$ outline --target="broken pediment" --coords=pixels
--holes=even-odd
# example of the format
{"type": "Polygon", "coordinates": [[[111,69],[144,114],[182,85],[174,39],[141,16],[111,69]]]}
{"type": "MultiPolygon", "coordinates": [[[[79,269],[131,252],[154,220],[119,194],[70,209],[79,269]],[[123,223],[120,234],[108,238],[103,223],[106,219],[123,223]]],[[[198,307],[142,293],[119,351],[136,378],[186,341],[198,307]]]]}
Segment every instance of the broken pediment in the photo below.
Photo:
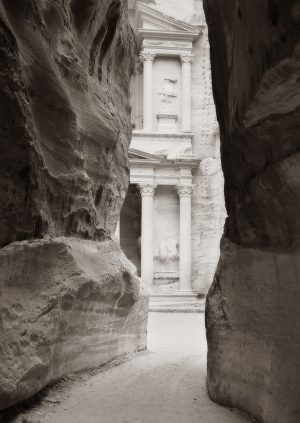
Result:
{"type": "Polygon", "coordinates": [[[163,158],[157,155],[153,154],[152,154],[139,150],[131,148],[130,147],[128,155],[129,159],[135,159],[149,161],[161,161],[162,159],[163,158]]]}
{"type": "Polygon", "coordinates": [[[166,35],[172,38],[180,38],[185,37],[188,39],[193,40],[198,37],[201,32],[201,28],[198,26],[194,26],[166,15],[142,3],[138,2],[139,22],[139,33],[144,37],[150,36],[154,34],[166,35]]]}

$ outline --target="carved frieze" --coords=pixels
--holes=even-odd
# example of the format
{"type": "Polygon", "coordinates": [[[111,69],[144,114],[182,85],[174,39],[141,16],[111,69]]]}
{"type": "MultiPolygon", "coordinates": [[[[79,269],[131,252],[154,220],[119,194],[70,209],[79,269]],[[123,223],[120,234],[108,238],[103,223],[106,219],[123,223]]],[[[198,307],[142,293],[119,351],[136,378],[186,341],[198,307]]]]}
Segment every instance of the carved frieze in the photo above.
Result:
{"type": "Polygon", "coordinates": [[[179,41],[161,40],[150,40],[146,39],[148,40],[144,40],[144,46],[158,47],[175,48],[182,48],[187,49],[191,48],[192,43],[190,42],[179,41]]]}

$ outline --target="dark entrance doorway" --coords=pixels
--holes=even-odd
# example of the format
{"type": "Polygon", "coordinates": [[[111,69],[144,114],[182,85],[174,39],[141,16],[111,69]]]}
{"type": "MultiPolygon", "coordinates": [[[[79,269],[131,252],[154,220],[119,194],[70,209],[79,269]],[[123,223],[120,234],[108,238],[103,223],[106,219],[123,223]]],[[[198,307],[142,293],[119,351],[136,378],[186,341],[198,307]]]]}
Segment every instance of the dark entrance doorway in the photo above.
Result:
{"type": "Polygon", "coordinates": [[[122,209],[120,219],[120,245],[129,260],[136,266],[138,275],[141,276],[141,248],[140,244],[141,232],[141,196],[137,184],[130,184],[122,209]]]}

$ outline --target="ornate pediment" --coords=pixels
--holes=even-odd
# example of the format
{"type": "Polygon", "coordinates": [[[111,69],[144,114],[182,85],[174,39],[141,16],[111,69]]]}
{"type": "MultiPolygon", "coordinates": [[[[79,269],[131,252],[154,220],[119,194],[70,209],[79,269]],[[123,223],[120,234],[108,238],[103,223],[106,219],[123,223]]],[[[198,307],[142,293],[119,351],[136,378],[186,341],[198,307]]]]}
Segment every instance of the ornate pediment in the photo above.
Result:
{"type": "Polygon", "coordinates": [[[143,38],[155,38],[178,39],[183,39],[192,41],[198,37],[201,32],[201,27],[191,25],[184,22],[168,16],[144,4],[138,2],[137,4],[139,15],[139,32],[143,38]]]}

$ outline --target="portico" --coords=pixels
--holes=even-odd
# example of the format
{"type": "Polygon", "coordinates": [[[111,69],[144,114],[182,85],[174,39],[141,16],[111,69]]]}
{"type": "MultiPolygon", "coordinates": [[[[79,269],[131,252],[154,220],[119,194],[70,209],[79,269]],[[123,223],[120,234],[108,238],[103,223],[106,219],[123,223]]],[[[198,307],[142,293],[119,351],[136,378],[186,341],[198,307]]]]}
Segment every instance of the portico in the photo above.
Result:
{"type": "Polygon", "coordinates": [[[192,174],[192,169],[198,167],[199,161],[192,157],[179,158],[172,160],[159,156],[147,153],[134,149],[130,149],[130,179],[132,184],[137,184],[140,191],[142,204],[141,223],[141,276],[150,294],[174,294],[178,291],[182,294],[191,294],[192,290],[191,281],[191,198],[193,189],[192,174]],[[155,220],[155,198],[159,201],[155,196],[161,186],[165,196],[175,200],[175,209],[173,200],[168,205],[174,209],[168,213],[169,219],[160,214],[156,216],[156,220],[160,219],[160,224],[166,226],[158,231],[158,226],[155,220]],[[179,228],[175,221],[178,217],[179,228]],[[176,196],[179,200],[176,205],[176,196]]]}

